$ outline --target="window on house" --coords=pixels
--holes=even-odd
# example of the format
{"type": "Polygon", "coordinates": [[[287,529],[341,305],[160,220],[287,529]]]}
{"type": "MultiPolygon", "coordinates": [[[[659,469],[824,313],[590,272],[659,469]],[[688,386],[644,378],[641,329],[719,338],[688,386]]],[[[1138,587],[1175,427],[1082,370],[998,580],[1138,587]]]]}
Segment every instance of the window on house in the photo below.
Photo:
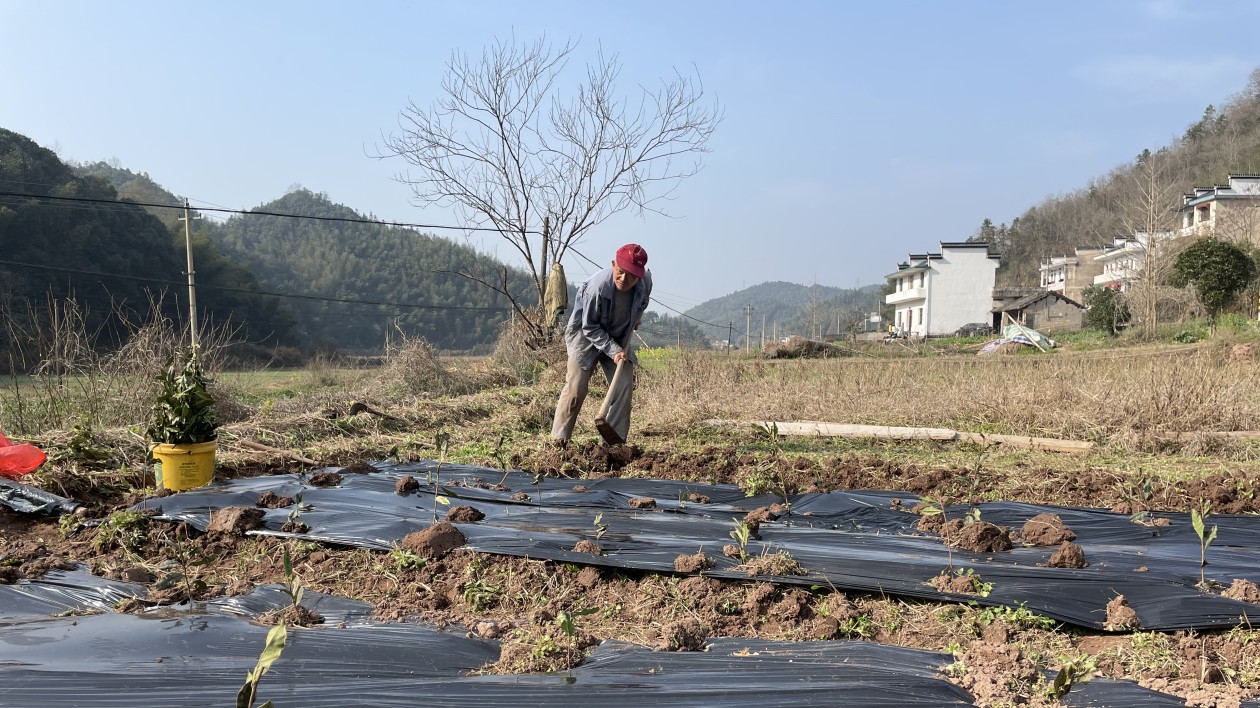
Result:
{"type": "Polygon", "coordinates": [[[1208,221],[1210,217],[1210,205],[1204,205],[1198,206],[1197,210],[1198,216],[1198,220],[1200,223],[1208,221]]]}
{"type": "Polygon", "coordinates": [[[924,308],[918,308],[918,324],[922,326],[924,319],[924,308]]]}
{"type": "Polygon", "coordinates": [[[925,273],[921,272],[919,275],[919,286],[920,288],[924,287],[925,281],[925,273]]]}

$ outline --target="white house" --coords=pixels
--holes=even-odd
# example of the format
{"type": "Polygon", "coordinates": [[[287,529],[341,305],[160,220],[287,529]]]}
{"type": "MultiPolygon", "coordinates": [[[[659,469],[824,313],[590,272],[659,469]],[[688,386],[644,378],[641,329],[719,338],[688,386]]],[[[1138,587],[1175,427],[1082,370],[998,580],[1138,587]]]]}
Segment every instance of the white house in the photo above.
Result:
{"type": "Polygon", "coordinates": [[[1082,300],[1084,290],[1095,282],[1096,278],[1102,272],[1103,264],[1095,259],[1105,251],[1101,248],[1076,248],[1072,255],[1056,256],[1042,260],[1040,268],[1040,286],[1047,291],[1063,295],[1077,302],[1082,300]]]}
{"type": "Polygon", "coordinates": [[[1124,291],[1128,289],[1130,283],[1138,277],[1144,269],[1148,251],[1154,247],[1156,254],[1165,253],[1170,243],[1178,239],[1183,235],[1190,235],[1191,231],[1183,230],[1177,233],[1165,231],[1156,233],[1154,240],[1146,232],[1136,232],[1133,238],[1117,237],[1113,240],[1113,245],[1106,248],[1094,260],[1101,265],[1101,272],[1093,278],[1093,285],[1105,288],[1124,291]]]}
{"type": "Polygon", "coordinates": [[[1260,175],[1232,175],[1228,175],[1228,184],[1209,187],[1196,187],[1194,191],[1183,195],[1183,203],[1180,209],[1180,225],[1179,236],[1215,236],[1234,241],[1248,241],[1254,244],[1260,244],[1260,175]]]}
{"type": "Polygon", "coordinates": [[[949,336],[965,324],[988,323],[991,317],[992,297],[999,257],[989,253],[988,244],[967,242],[941,242],[940,253],[910,254],[906,262],[899,264],[897,271],[886,276],[894,291],[886,296],[886,303],[894,307],[893,326],[902,334],[912,337],[949,336]]]}

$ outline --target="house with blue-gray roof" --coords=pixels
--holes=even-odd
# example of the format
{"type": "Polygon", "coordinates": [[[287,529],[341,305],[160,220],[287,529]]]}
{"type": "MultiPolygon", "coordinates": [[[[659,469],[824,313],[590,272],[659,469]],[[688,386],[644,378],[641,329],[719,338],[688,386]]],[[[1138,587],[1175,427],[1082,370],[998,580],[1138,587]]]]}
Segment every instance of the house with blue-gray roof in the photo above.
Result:
{"type": "Polygon", "coordinates": [[[894,309],[891,325],[899,336],[917,338],[952,335],[964,325],[989,322],[999,255],[989,253],[989,244],[981,242],[941,242],[938,253],[910,254],[907,260],[898,265],[898,270],[885,276],[893,290],[884,300],[894,309]]]}

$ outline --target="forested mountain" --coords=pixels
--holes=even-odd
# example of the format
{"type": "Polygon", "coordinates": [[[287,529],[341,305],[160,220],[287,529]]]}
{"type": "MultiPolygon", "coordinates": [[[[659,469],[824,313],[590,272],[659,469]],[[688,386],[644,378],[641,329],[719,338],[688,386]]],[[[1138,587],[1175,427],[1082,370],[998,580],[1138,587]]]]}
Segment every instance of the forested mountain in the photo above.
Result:
{"type": "Polygon", "coordinates": [[[1129,236],[1152,225],[1158,230],[1172,228],[1182,195],[1195,187],[1226,183],[1229,174],[1253,174],[1260,170],[1260,68],[1253,72],[1245,88],[1219,108],[1209,105],[1199,119],[1188,126],[1184,134],[1169,145],[1141,152],[1132,162],[1091,180],[1086,186],[1067,194],[1049,197],[1010,222],[996,225],[986,218],[971,239],[995,243],[1002,256],[997,285],[1037,284],[1039,264],[1044,258],[1072,253],[1075,247],[1109,246],[1115,236],[1129,236]]]}
{"type": "MultiPolygon", "coordinates": [[[[227,255],[250,266],[265,288],[308,299],[289,298],[299,331],[314,347],[351,352],[380,351],[388,336],[419,336],[439,348],[459,349],[486,348],[496,340],[500,324],[510,316],[509,301],[489,288],[460,274],[471,271],[493,282],[502,276],[501,263],[453,241],[407,229],[353,221],[366,219],[351,208],[330,202],[326,196],[301,189],[251,211],[321,217],[317,220],[255,214],[237,215],[220,225],[198,224],[227,255]]],[[[523,303],[529,300],[532,283],[522,271],[509,269],[509,288],[523,303]]]]}
{"type": "MultiPolygon", "coordinates": [[[[74,167],[75,173],[83,177],[100,177],[109,182],[115,189],[119,198],[145,204],[169,205],[173,207],[183,206],[183,201],[150,178],[149,173],[135,173],[117,164],[116,160],[107,163],[103,161],[79,164],[74,167]]],[[[157,217],[170,229],[181,228],[179,220],[183,213],[179,209],[146,206],[145,210],[157,217]]]]}
{"type": "Polygon", "coordinates": [[[760,342],[763,326],[766,339],[794,335],[818,338],[828,335],[842,334],[857,314],[879,310],[879,284],[850,289],[818,285],[809,286],[777,281],[759,284],[729,295],[707,301],[687,311],[685,315],[714,325],[700,327],[711,339],[725,341],[732,330],[732,344],[738,345],[747,326],[754,341],[760,342]]]}
{"type": "MultiPolygon", "coordinates": [[[[134,205],[67,201],[74,198],[117,200],[117,192],[103,177],[80,177],[53,153],[19,134],[0,128],[0,192],[7,193],[0,197],[0,302],[6,326],[1,343],[13,357],[0,365],[22,368],[32,363],[23,360],[30,338],[21,334],[48,330],[49,302],[73,298],[85,318],[83,332],[97,337],[97,344],[108,346],[127,337],[125,322],[140,322],[148,315],[151,301],[159,300],[162,315],[183,322],[187,306],[183,284],[186,261],[182,232],[177,238],[160,220],[134,205]]],[[[285,334],[284,318],[271,306],[236,292],[221,290],[214,286],[247,289],[256,287],[249,273],[223,258],[207,240],[193,244],[204,293],[198,299],[204,322],[240,322],[232,315],[241,308],[261,308],[272,322],[265,331],[243,330],[241,336],[263,345],[279,343],[285,334]]]]}

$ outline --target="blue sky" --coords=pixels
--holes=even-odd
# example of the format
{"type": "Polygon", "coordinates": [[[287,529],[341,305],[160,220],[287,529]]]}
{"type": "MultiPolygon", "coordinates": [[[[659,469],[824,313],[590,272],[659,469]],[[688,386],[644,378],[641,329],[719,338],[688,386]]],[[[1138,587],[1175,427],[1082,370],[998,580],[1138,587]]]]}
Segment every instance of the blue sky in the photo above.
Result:
{"type": "MultiPolygon", "coordinates": [[[[297,183],[380,219],[457,224],[451,213],[412,206],[408,189],[391,178],[404,165],[367,158],[409,100],[427,106],[437,94],[445,62],[457,48],[475,55],[498,37],[580,39],[574,70],[600,49],[621,56],[625,91],[693,66],[725,111],[700,174],[682,183],[666,208],[673,217],[619,215],[592,232],[577,248],[601,263],[624,241],[640,242],[649,251],[659,301],[678,310],[761,282],[779,280],[846,287],[877,282],[908,254],[969,236],[985,217],[1004,223],[1044,198],[1079,188],[1142,152],[1170,143],[1211,104],[1221,105],[1241,89],[1260,62],[1255,36],[1260,3],[1109,2],[531,2],[235,2],[187,3],[0,0],[0,127],[23,133],[72,161],[116,160],[200,204],[248,208],[273,200],[297,183]]],[[[511,261],[514,251],[480,235],[469,243],[511,261]]],[[[593,270],[583,259],[566,261],[572,280],[593,270]]]]}

